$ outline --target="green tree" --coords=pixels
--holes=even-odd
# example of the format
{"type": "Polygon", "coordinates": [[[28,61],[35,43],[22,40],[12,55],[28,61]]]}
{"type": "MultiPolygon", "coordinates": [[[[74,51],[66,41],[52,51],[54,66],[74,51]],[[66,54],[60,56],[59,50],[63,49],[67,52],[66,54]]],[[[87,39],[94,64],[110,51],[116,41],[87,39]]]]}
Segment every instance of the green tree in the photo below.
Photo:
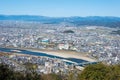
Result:
{"type": "Polygon", "coordinates": [[[72,73],[69,73],[68,76],[67,80],[76,80],[75,77],[76,76],[72,73]]]}
{"type": "Polygon", "coordinates": [[[13,75],[13,70],[12,72],[9,68],[8,70],[8,66],[6,65],[0,64],[0,79],[3,80],[12,80],[13,78],[14,77],[10,75],[13,75]]]}
{"type": "Polygon", "coordinates": [[[120,80],[120,64],[118,65],[114,65],[110,66],[110,73],[107,74],[106,80],[120,80]]]}
{"type": "Polygon", "coordinates": [[[45,75],[42,75],[42,79],[45,80],[62,80],[62,79],[59,75],[55,74],[49,74],[45,75]]]}
{"type": "Polygon", "coordinates": [[[107,73],[110,73],[110,68],[107,66],[101,63],[98,64],[90,65],[85,68],[82,72],[82,73],[78,75],[78,80],[105,80],[107,76],[107,73]]]}

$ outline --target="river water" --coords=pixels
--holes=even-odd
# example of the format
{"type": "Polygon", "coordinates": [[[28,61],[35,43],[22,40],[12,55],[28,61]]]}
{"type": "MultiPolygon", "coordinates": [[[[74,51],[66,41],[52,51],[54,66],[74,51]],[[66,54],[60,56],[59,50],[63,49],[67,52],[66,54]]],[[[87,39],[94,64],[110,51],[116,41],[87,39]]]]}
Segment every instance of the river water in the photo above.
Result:
{"type": "Polygon", "coordinates": [[[14,50],[19,50],[21,52],[16,52],[14,53],[22,54],[26,54],[38,56],[44,56],[52,58],[64,59],[67,60],[77,63],[80,63],[89,62],[81,59],[71,58],[65,58],[57,56],[51,55],[44,53],[39,52],[35,52],[27,50],[16,49],[8,48],[0,48],[0,52],[10,52],[12,54],[14,50]]]}

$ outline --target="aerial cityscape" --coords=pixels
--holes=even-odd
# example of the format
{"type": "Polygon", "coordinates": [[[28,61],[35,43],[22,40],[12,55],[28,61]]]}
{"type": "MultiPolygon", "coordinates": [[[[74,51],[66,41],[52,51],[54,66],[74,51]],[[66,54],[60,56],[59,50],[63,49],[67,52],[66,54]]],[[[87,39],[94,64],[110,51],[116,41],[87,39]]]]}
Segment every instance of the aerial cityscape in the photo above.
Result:
{"type": "Polygon", "coordinates": [[[49,1],[47,0],[43,1],[35,0],[37,1],[30,0],[30,2],[22,0],[20,1],[11,0],[11,2],[8,0],[0,2],[0,15],[0,80],[120,80],[120,14],[119,16],[120,11],[118,10],[120,1],[106,0],[106,1],[102,0],[100,1],[96,0],[88,1],[76,0],[76,3],[72,0],[68,1],[60,0],[57,1],[53,0],[49,1]],[[103,8],[103,11],[98,10],[103,8]],[[111,7],[112,4],[115,7],[111,7]],[[82,5],[82,3],[85,4],[86,5],[82,5]],[[102,5],[100,8],[100,4],[102,5]],[[113,9],[113,11],[110,10],[113,9]]]}

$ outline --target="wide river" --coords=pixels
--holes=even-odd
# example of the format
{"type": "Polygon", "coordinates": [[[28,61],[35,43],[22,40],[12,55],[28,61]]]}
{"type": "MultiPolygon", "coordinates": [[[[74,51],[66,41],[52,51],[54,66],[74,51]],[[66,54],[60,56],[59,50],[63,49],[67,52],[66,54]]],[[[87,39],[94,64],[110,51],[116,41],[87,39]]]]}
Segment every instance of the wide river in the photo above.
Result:
{"type": "Polygon", "coordinates": [[[10,52],[12,54],[13,51],[16,50],[20,51],[21,52],[16,52],[14,53],[22,54],[26,54],[38,56],[44,56],[52,58],[55,58],[67,60],[77,63],[80,63],[89,62],[81,59],[71,58],[65,58],[57,56],[51,55],[45,53],[37,52],[26,50],[17,49],[7,48],[0,48],[0,52],[10,52]]]}

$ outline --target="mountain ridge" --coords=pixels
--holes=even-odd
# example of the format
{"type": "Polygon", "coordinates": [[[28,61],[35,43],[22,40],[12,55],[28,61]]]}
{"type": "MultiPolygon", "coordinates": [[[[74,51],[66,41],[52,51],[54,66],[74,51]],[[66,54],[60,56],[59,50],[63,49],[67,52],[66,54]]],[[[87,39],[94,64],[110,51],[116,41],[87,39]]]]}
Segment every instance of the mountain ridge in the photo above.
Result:
{"type": "Polygon", "coordinates": [[[0,15],[0,20],[6,20],[21,21],[33,21],[45,23],[50,24],[58,24],[64,22],[71,23],[77,26],[85,26],[83,25],[92,26],[98,26],[113,27],[119,27],[120,29],[120,17],[106,16],[93,16],[81,17],[77,16],[67,17],[51,17],[43,16],[29,15],[0,15]]]}

